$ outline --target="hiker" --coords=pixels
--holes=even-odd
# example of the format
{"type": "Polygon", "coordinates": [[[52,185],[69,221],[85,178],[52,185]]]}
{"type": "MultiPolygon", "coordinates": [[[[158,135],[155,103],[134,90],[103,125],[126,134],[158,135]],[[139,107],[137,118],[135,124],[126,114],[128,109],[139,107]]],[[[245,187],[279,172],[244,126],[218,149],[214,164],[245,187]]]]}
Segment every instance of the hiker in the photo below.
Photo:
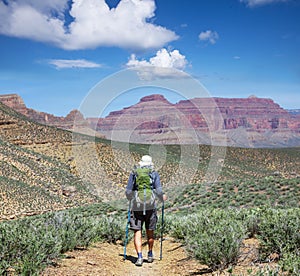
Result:
{"type": "Polygon", "coordinates": [[[148,257],[147,261],[150,263],[153,262],[153,255],[152,251],[154,243],[154,230],[156,229],[157,219],[157,214],[155,196],[161,201],[163,201],[167,199],[163,193],[159,175],[154,169],[151,156],[147,155],[143,155],[139,163],[139,167],[132,172],[129,177],[125,193],[128,200],[132,201],[130,217],[130,229],[134,231],[134,244],[138,257],[135,266],[142,266],[143,262],[142,249],[142,232],[143,224],[145,223],[146,232],[148,244],[148,257]],[[150,184],[146,191],[145,187],[147,183],[141,188],[140,180],[142,177],[147,180],[150,184]],[[145,202],[146,194],[148,194],[147,198],[147,202],[145,202]],[[152,196],[149,196],[150,192],[152,196]]]}

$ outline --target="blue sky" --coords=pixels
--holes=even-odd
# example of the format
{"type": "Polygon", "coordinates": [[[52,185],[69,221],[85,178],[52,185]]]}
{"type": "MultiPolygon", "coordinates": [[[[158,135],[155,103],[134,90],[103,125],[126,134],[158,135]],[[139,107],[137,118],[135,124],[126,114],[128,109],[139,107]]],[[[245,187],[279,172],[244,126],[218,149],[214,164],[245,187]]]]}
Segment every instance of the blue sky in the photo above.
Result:
{"type": "MultiPolygon", "coordinates": [[[[0,0],[0,94],[17,93],[22,97],[28,107],[64,117],[71,109],[77,109],[87,96],[90,90],[103,80],[122,70],[145,67],[152,68],[156,66],[187,73],[205,86],[211,96],[218,97],[239,97],[244,98],[254,94],[258,97],[271,98],[283,108],[292,109],[300,109],[300,1],[295,0],[151,0],[72,0],[0,0]]],[[[102,97],[107,101],[107,111],[114,110],[136,103],[142,96],[152,91],[146,89],[114,99],[106,96],[107,91],[100,91],[100,101],[102,97]]],[[[172,73],[162,76],[154,70],[150,72],[157,78],[180,78],[180,74],[176,76],[172,73]]],[[[166,96],[171,102],[180,99],[166,92],[166,96]]],[[[165,92],[158,89],[159,94],[165,92]]]]}

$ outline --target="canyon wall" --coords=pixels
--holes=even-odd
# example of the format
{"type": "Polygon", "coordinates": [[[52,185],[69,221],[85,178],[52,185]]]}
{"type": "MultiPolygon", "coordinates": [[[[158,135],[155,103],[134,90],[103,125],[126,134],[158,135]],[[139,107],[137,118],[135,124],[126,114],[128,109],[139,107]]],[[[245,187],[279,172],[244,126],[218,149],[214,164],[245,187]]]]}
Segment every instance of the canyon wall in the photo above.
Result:
{"type": "Polygon", "coordinates": [[[68,130],[73,130],[74,122],[76,117],[76,131],[94,136],[105,137],[109,139],[128,142],[159,144],[186,144],[193,143],[249,147],[279,147],[300,146],[300,114],[296,112],[289,112],[281,107],[271,99],[252,97],[246,98],[195,98],[187,100],[182,100],[174,104],[169,102],[164,96],[157,94],[142,97],[139,102],[131,106],[112,112],[104,118],[86,118],[77,110],[73,110],[65,118],[27,108],[22,98],[16,94],[9,94],[0,96],[0,101],[20,113],[37,122],[68,130]]]}
{"type": "Polygon", "coordinates": [[[150,95],[143,98],[136,104],[121,110],[111,112],[107,117],[98,119],[92,118],[87,119],[95,129],[106,135],[109,139],[142,143],[199,143],[248,147],[267,147],[300,146],[300,123],[298,115],[293,115],[281,107],[271,99],[259,98],[252,96],[248,98],[195,98],[188,100],[183,100],[173,104],[169,102],[161,95],[150,95]]]}

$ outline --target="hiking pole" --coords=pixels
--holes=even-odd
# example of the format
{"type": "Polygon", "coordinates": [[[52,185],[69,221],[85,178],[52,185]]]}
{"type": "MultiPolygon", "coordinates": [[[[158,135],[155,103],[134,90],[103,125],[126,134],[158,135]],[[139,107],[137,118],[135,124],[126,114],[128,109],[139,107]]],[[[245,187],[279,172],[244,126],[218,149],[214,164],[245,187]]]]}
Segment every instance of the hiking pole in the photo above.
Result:
{"type": "Polygon", "coordinates": [[[164,201],[162,201],[162,213],[161,228],[161,235],[160,239],[161,237],[160,244],[160,260],[162,260],[162,246],[163,238],[164,222],[164,201]]]}
{"type": "Polygon", "coordinates": [[[130,213],[131,205],[131,201],[129,201],[128,214],[127,220],[126,231],[126,236],[124,246],[124,262],[126,259],[126,247],[128,242],[129,226],[130,222],[130,218],[131,212],[130,213]]]}

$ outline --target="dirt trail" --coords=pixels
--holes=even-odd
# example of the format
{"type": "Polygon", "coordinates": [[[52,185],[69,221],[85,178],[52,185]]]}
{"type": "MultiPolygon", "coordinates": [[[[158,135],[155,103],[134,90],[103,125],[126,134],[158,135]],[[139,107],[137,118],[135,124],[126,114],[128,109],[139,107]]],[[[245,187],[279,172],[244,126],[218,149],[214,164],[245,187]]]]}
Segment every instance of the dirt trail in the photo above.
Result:
{"type": "MultiPolygon", "coordinates": [[[[149,263],[145,260],[142,267],[137,267],[133,264],[136,260],[136,255],[132,240],[127,247],[127,257],[126,261],[123,260],[124,248],[121,244],[117,244],[99,243],[95,244],[86,250],[76,250],[66,253],[66,258],[60,261],[56,267],[49,267],[41,274],[45,276],[86,276],[90,275],[95,276],[109,276],[116,275],[121,276],[158,275],[162,276],[177,275],[243,275],[252,275],[260,268],[252,263],[257,257],[257,251],[258,245],[257,240],[253,239],[245,240],[240,260],[232,272],[233,274],[226,271],[220,272],[220,271],[212,273],[208,271],[207,266],[201,264],[197,261],[189,257],[184,248],[180,243],[176,242],[171,238],[167,237],[163,242],[163,259],[159,261],[160,251],[160,244],[158,240],[155,241],[154,250],[154,257],[155,259],[153,263],[149,263]]],[[[143,257],[147,256],[147,248],[145,244],[143,247],[143,257]]]]}
{"type": "MultiPolygon", "coordinates": [[[[92,246],[87,250],[75,250],[66,254],[67,258],[60,261],[58,267],[48,267],[42,275],[57,276],[83,276],[91,275],[95,276],[114,275],[184,275],[194,275],[202,269],[207,268],[198,262],[188,257],[183,247],[180,243],[174,242],[171,238],[166,238],[163,242],[163,256],[162,260],[159,260],[160,252],[160,245],[159,240],[155,241],[154,250],[154,262],[148,264],[146,258],[142,267],[137,267],[133,264],[136,260],[136,255],[132,241],[127,245],[127,257],[126,261],[123,260],[124,248],[121,244],[117,245],[105,243],[98,243],[92,246]]],[[[143,257],[147,256],[147,247],[143,245],[143,257]]]]}

